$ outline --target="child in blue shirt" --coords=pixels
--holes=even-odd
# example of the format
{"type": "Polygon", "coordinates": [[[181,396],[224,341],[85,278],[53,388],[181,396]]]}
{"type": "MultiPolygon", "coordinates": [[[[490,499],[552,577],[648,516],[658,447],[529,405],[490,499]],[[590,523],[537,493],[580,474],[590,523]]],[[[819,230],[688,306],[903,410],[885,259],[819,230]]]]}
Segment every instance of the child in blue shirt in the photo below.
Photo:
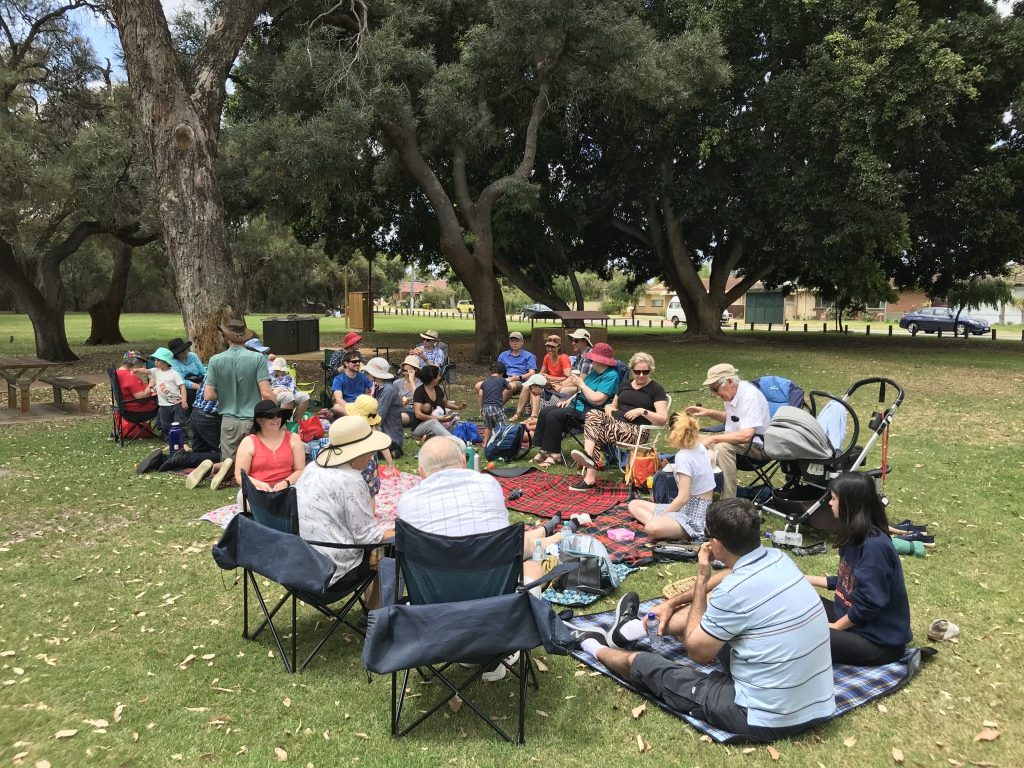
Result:
{"type": "Polygon", "coordinates": [[[511,387],[505,377],[507,370],[505,364],[497,360],[489,369],[489,376],[475,385],[477,391],[483,427],[481,435],[484,442],[488,440],[492,429],[505,423],[504,400],[503,393],[511,387]]]}

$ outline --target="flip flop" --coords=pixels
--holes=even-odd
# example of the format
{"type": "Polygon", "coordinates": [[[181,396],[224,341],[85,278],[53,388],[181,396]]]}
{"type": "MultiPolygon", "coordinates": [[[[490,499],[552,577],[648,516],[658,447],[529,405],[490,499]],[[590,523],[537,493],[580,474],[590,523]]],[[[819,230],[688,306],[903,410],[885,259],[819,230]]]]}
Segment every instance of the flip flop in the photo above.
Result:
{"type": "Polygon", "coordinates": [[[960,629],[956,624],[944,619],[940,619],[932,622],[929,627],[928,638],[933,641],[941,641],[950,640],[960,635],[960,629]]]}
{"type": "Polygon", "coordinates": [[[664,599],[670,599],[690,590],[693,588],[697,580],[697,576],[691,576],[670,583],[664,586],[662,592],[664,599]]]}

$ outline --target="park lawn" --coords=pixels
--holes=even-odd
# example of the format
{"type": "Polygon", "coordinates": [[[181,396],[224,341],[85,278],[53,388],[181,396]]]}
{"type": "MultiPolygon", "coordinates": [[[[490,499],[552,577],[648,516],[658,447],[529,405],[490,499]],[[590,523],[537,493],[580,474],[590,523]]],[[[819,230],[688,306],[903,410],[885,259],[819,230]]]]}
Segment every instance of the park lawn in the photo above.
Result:
{"type": "MultiPolygon", "coordinates": [[[[154,446],[153,442],[122,449],[106,441],[108,416],[0,428],[0,579],[0,759],[68,765],[266,765],[281,747],[297,765],[595,765],[669,764],[710,766],[775,764],[767,750],[709,745],[684,723],[651,707],[637,720],[630,713],[641,700],[602,677],[591,677],[570,659],[545,656],[540,691],[529,693],[526,745],[517,749],[502,743],[467,710],[432,720],[408,738],[393,740],[388,733],[389,680],[377,677],[368,685],[355,636],[333,641],[304,675],[287,676],[266,640],[250,643],[241,639],[241,591],[236,574],[216,569],[209,552],[220,531],[197,517],[231,500],[230,492],[186,491],[180,476],[135,475],[131,466],[154,446]],[[637,754],[637,734],[652,745],[649,754],[637,754]],[[78,732],[57,740],[62,729],[78,732]]],[[[917,637],[923,643],[931,619],[948,617],[964,630],[959,642],[941,644],[939,655],[906,690],[776,747],[785,766],[892,765],[891,751],[901,749],[907,765],[1024,765],[1021,735],[1024,662],[1020,638],[1024,623],[1010,595],[1021,570],[1022,514],[1017,489],[1024,465],[1024,362],[1020,342],[969,344],[950,339],[922,345],[911,339],[744,333],[715,344],[681,343],[664,333],[613,328],[612,342],[621,358],[643,348],[657,358],[656,378],[670,390],[697,387],[708,365],[727,359],[748,376],[769,373],[789,375],[807,388],[841,392],[855,379],[883,374],[904,384],[908,397],[893,423],[888,486],[892,518],[929,522],[939,545],[927,559],[903,559],[917,637]],[[974,740],[988,723],[996,723],[996,741],[974,740]]],[[[177,317],[129,315],[122,325],[134,348],[150,349],[182,331],[177,317]]],[[[453,399],[466,399],[481,367],[463,363],[471,343],[471,320],[431,321],[462,355],[453,399]]],[[[630,577],[624,588],[654,597],[666,580],[692,574],[693,565],[652,566],[630,577]]],[[[402,347],[425,325],[422,318],[381,318],[370,342],[402,347]]],[[[68,332],[85,368],[103,368],[118,350],[82,348],[88,325],[72,314],[68,332]]],[[[487,686],[484,700],[495,714],[514,716],[510,681],[487,686]]],[[[23,318],[0,314],[0,340],[14,333],[18,347],[28,327],[23,318]]],[[[832,553],[797,561],[807,573],[835,572],[836,556],[832,553]]],[[[323,320],[322,336],[329,341],[342,334],[341,320],[323,320]]],[[[678,393],[676,406],[711,398],[709,394],[678,393]]],[[[300,611],[307,629],[314,623],[309,610],[300,611]]],[[[613,607],[612,597],[595,609],[613,607]]]]}

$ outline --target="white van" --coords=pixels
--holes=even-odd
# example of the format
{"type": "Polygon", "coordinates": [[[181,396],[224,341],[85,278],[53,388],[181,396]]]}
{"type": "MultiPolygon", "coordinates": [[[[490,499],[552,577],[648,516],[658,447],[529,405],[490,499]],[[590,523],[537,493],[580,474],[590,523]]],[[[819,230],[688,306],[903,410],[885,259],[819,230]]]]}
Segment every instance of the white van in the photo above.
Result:
{"type": "Polygon", "coordinates": [[[676,328],[681,323],[686,323],[686,318],[685,313],[677,296],[673,296],[667,306],[666,313],[666,317],[676,328]]]}
{"type": "MultiPolygon", "coordinates": [[[[666,311],[666,319],[672,322],[675,327],[682,323],[686,323],[686,318],[685,313],[677,296],[674,295],[668,304],[666,311]]],[[[726,325],[731,321],[732,317],[731,312],[727,309],[723,311],[721,318],[721,325],[726,325]]]]}

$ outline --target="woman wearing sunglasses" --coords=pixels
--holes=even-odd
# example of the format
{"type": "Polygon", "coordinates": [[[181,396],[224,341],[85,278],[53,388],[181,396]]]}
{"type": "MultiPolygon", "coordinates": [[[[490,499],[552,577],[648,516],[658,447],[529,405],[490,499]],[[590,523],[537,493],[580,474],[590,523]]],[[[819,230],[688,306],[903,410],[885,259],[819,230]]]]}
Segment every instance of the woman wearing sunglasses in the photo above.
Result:
{"type": "Polygon", "coordinates": [[[667,394],[663,387],[652,379],[655,366],[653,357],[645,352],[640,352],[633,355],[628,364],[633,379],[622,384],[616,396],[602,409],[593,409],[586,414],[584,422],[584,451],[574,450],[571,455],[574,461],[584,469],[583,477],[569,488],[574,491],[589,491],[596,487],[597,460],[606,446],[620,442],[633,443],[637,440],[641,425],[664,426],[668,420],[668,401],[667,394]]]}

